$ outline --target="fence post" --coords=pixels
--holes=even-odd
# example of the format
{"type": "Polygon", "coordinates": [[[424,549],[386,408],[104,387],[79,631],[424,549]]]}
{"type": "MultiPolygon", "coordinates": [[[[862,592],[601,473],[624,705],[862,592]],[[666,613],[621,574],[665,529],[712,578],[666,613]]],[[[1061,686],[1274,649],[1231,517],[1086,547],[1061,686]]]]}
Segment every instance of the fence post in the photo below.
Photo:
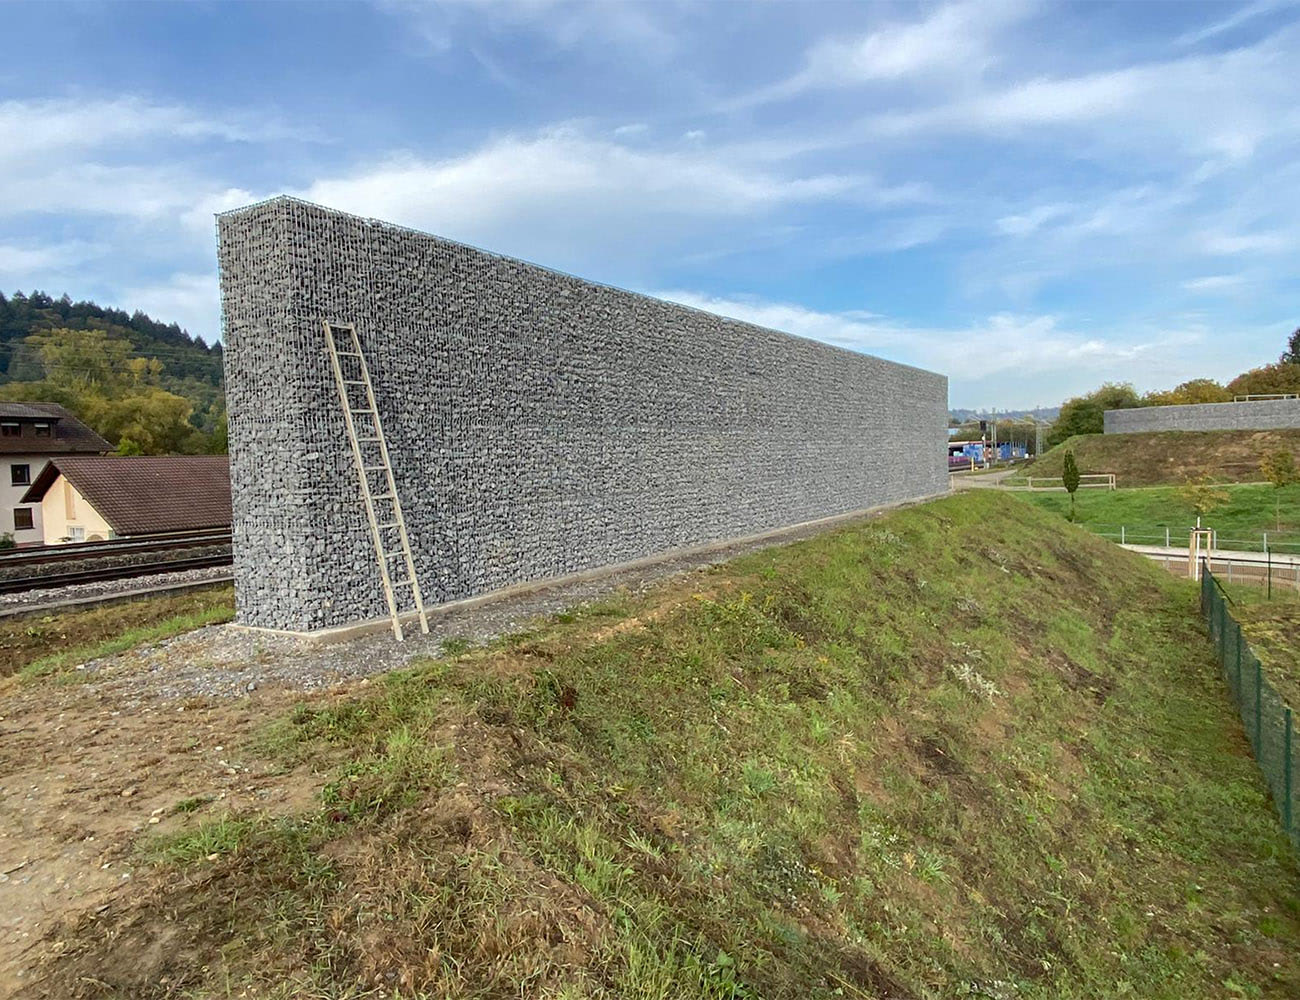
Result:
{"type": "Polygon", "coordinates": [[[1284,800],[1283,804],[1284,826],[1289,835],[1292,831],[1293,812],[1292,807],[1292,736],[1293,728],[1292,711],[1289,706],[1284,706],[1284,800]]]}
{"type": "Polygon", "coordinates": [[[1261,758],[1263,745],[1261,728],[1262,720],[1262,666],[1257,657],[1255,663],[1255,751],[1256,759],[1262,770],[1263,764],[1261,758]]]}
{"type": "Polygon", "coordinates": [[[1121,545],[1125,544],[1126,540],[1126,529],[1124,525],[1121,525],[1121,545]]]}
{"type": "Polygon", "coordinates": [[[1165,546],[1167,548],[1171,547],[1170,538],[1170,530],[1167,525],[1165,533],[1166,537],[1165,546]]]}
{"type": "MultiPolygon", "coordinates": [[[[1237,696],[1239,697],[1239,689],[1241,668],[1242,652],[1242,634],[1240,626],[1238,624],[1236,636],[1236,675],[1238,679],[1238,692],[1237,696]]],[[[1226,671],[1226,656],[1224,662],[1225,673],[1226,671]]]]}

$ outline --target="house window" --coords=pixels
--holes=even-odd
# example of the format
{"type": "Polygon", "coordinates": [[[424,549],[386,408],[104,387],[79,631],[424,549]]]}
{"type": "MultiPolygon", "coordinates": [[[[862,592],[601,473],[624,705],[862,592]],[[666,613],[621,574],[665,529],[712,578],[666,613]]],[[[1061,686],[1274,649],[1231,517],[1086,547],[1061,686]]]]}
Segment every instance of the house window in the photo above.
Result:
{"type": "Polygon", "coordinates": [[[67,526],[69,542],[83,542],[85,539],[85,530],[83,526],[69,525],[67,526]]]}
{"type": "Polygon", "coordinates": [[[33,509],[28,507],[13,508],[14,531],[31,530],[34,528],[34,524],[33,509]]]}
{"type": "Polygon", "coordinates": [[[21,425],[16,422],[0,422],[0,436],[20,436],[21,432],[21,425]]]}
{"type": "Polygon", "coordinates": [[[51,437],[51,425],[48,423],[34,423],[34,432],[36,437],[51,437]]]}
{"type": "Polygon", "coordinates": [[[11,464],[11,485],[18,486],[30,485],[31,481],[29,464],[11,464]]]}

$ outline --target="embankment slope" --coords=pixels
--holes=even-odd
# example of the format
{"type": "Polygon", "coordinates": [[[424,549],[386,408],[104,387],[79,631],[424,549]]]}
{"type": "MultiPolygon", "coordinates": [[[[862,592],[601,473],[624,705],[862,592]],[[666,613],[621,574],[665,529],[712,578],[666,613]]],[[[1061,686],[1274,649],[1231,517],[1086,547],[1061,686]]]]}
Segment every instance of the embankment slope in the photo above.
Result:
{"type": "Polygon", "coordinates": [[[1280,450],[1290,451],[1300,463],[1300,430],[1275,431],[1154,432],[1150,433],[1078,435],[1047,451],[1038,459],[1023,468],[1024,475],[1060,477],[1065,451],[1073,450],[1081,473],[1115,473],[1120,487],[1175,484],[1206,476],[1220,482],[1255,482],[1261,480],[1260,465],[1265,456],[1280,450]]]}
{"type": "Polygon", "coordinates": [[[567,614],[502,641],[306,702],[238,753],[325,771],[318,805],[289,817],[197,807],[175,833],[139,842],[151,865],[103,911],[52,931],[26,996],[346,996],[696,998],[1173,998],[1300,995],[1300,880],[1220,681],[1188,584],[1013,497],[977,490],[875,519],[567,614]]]}

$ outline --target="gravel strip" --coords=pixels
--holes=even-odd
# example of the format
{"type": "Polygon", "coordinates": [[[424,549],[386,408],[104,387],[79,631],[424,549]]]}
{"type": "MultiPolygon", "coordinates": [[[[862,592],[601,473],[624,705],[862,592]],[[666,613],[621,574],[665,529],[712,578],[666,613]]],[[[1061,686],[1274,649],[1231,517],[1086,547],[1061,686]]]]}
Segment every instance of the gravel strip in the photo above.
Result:
{"type": "Polygon", "coordinates": [[[63,601],[86,600],[156,587],[174,586],[179,584],[204,582],[229,577],[232,569],[228,566],[216,566],[183,571],[163,573],[55,587],[0,594],[0,611],[42,606],[63,601]]]}
{"type": "Polygon", "coordinates": [[[482,642],[523,629],[531,622],[621,590],[638,596],[670,577],[705,571],[708,567],[772,545],[786,544],[832,529],[827,526],[810,526],[760,541],[740,543],[707,553],[671,558],[650,566],[507,598],[466,609],[430,615],[430,635],[407,630],[407,641],[398,644],[387,629],[353,639],[328,643],[219,625],[206,627],[160,643],[91,662],[76,668],[129,698],[229,698],[245,696],[261,688],[318,690],[404,666],[415,658],[441,656],[444,642],[452,638],[482,642]]]}

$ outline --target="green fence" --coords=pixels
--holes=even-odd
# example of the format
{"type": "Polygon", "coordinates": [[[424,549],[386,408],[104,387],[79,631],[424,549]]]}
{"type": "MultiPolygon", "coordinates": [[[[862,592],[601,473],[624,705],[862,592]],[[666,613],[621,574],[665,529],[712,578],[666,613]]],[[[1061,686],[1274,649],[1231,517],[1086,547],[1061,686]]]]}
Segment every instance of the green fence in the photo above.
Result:
{"type": "Polygon", "coordinates": [[[1225,678],[1240,713],[1257,762],[1269,787],[1286,831],[1295,847],[1300,850],[1300,817],[1297,813],[1296,754],[1300,749],[1296,746],[1292,711],[1265,676],[1260,661],[1250,648],[1230,610],[1230,599],[1208,568],[1202,563],[1201,592],[1201,609],[1207,620],[1225,678]]]}

